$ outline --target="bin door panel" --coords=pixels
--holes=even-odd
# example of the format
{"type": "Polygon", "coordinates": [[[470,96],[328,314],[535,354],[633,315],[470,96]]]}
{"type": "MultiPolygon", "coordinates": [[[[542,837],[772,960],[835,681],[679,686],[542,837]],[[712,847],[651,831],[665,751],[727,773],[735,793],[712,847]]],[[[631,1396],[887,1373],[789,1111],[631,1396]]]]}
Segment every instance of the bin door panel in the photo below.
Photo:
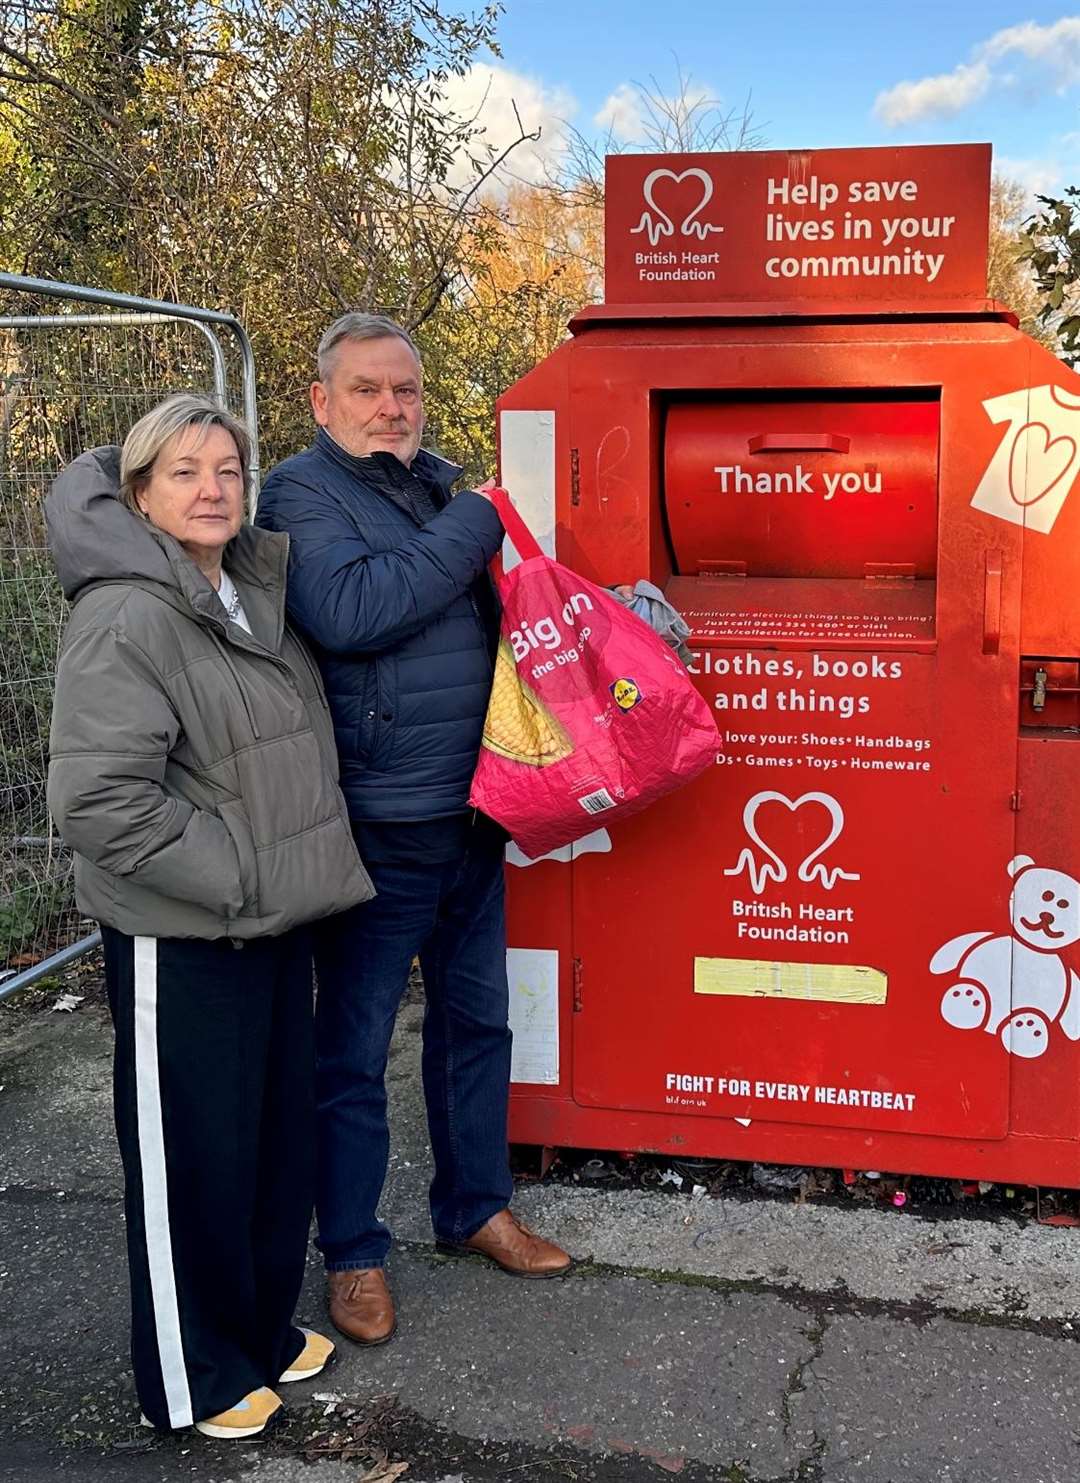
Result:
{"type": "MultiPolygon", "coordinates": [[[[1075,1140],[1080,1136],[1080,789],[1080,727],[1058,728],[1029,723],[1021,730],[1019,783],[1021,806],[1017,820],[1017,863],[1012,910],[1016,946],[1013,968],[1013,1006],[1046,1020],[1047,1053],[1032,1059],[1018,1059],[1013,1071],[1011,1126],[1019,1133],[1075,1140]]],[[[1046,712],[1033,712],[1028,695],[1020,715],[1036,724],[1046,712]]]]}
{"type": "Polygon", "coordinates": [[[1080,1136],[1080,605],[1075,597],[1080,588],[1080,380],[1039,349],[1026,375],[1011,383],[1018,388],[990,404],[1000,442],[986,445],[985,505],[1005,519],[1024,518],[1024,585],[1021,629],[1018,854],[1012,909],[1014,938],[1013,1008],[1028,1011],[1038,1030],[1046,1019],[1047,1053],[1018,1062],[1014,1070],[1011,1126],[1020,1133],[1075,1140],[1080,1136]]]}
{"type": "MultiPolygon", "coordinates": [[[[938,523],[936,561],[915,553],[907,559],[936,572],[936,589],[918,599],[934,617],[913,640],[909,596],[897,604],[896,626],[877,594],[831,642],[822,640],[822,582],[810,576],[762,577],[784,593],[774,639],[738,641],[704,622],[693,639],[698,685],[713,706],[721,736],[715,765],[693,784],[611,831],[612,849],[573,862],[573,934],[580,979],[573,1025],[573,1096],[587,1106],[984,1139],[1004,1138],[1008,1126],[1011,1059],[1000,1034],[1010,1012],[1009,892],[1015,828],[1019,532],[969,510],[970,491],[938,523]]],[[[941,400],[942,481],[968,486],[959,402],[945,394],[941,400]]],[[[595,466],[606,428],[603,399],[581,395],[574,405],[574,439],[584,470],[595,466]]]]}
{"type": "MultiPolygon", "coordinates": [[[[784,694],[851,695],[860,687],[812,677],[815,654],[802,654],[790,675],[748,683],[702,675],[704,693],[768,695],[769,709],[723,715],[717,765],[693,784],[612,832],[612,852],[580,858],[573,863],[575,954],[581,959],[580,1010],[574,1017],[574,1097],[580,1104],[974,1137],[1003,1137],[1007,1126],[1010,1062],[978,996],[992,989],[1009,998],[1008,938],[970,964],[977,939],[992,940],[1006,921],[1014,818],[1004,791],[989,821],[976,767],[950,760],[937,713],[941,686],[932,657],[904,655],[900,680],[879,683],[872,714],[851,720],[777,711],[784,694]]],[[[714,650],[713,661],[737,657],[714,650]]],[[[759,651],[762,665],[777,652],[759,651]]]]}

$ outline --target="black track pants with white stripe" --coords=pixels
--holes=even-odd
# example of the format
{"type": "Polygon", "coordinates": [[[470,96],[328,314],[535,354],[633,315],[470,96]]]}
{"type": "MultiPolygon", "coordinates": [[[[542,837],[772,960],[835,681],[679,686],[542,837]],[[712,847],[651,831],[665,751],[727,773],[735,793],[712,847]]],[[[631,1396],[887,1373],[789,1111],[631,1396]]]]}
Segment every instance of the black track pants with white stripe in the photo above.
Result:
{"type": "Polygon", "coordinates": [[[135,938],[104,928],[106,978],[116,1034],[114,1085],[116,1126],[125,1175],[125,1200],[132,1306],[132,1356],[139,1401],[146,1416],[159,1428],[176,1428],[218,1414],[258,1386],[272,1385],[303,1349],[303,1335],[291,1324],[303,1277],[313,1199],[314,1149],[312,979],[309,937],[305,929],[235,947],[228,941],[135,938]]]}

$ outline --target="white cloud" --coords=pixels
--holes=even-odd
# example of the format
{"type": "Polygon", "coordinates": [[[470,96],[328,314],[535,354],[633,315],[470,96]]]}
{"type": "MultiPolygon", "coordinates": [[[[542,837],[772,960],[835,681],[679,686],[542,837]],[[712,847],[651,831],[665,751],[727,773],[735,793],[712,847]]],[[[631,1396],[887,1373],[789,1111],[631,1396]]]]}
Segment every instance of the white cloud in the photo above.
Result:
{"type": "MultiPolygon", "coordinates": [[[[519,128],[528,133],[540,132],[539,140],[526,142],[515,148],[506,163],[505,173],[519,179],[536,182],[549,178],[565,146],[567,123],[578,107],[572,95],[561,87],[550,88],[541,82],[503,67],[483,63],[474,65],[464,76],[449,76],[442,86],[447,109],[458,117],[475,121],[481,128],[481,141],[499,154],[519,136],[519,128]]],[[[475,174],[468,161],[462,160],[451,176],[452,183],[462,184],[475,174]]]]}
{"type": "Polygon", "coordinates": [[[662,92],[652,78],[648,84],[623,82],[610,94],[592,121],[618,144],[644,146],[662,151],[680,149],[683,139],[700,139],[698,147],[703,149],[720,147],[726,111],[714,91],[680,74],[678,91],[670,94],[662,92]]]}
{"type": "Polygon", "coordinates": [[[991,71],[984,62],[969,66],[961,64],[952,72],[913,81],[904,81],[879,95],[874,104],[875,114],[889,127],[898,127],[929,116],[946,116],[959,112],[984,94],[991,83],[991,71]]]}
{"type": "Polygon", "coordinates": [[[1080,131],[1071,131],[1048,138],[1043,154],[1033,157],[995,155],[994,174],[1019,182],[1027,194],[1026,209],[1033,211],[1037,208],[1036,195],[1061,196],[1064,188],[1073,183],[1076,173],[1076,160],[1080,147],[1080,131]]]}
{"type": "Polygon", "coordinates": [[[1066,88],[1080,82],[1080,16],[1066,16],[1051,24],[1042,26],[1034,22],[1025,22],[999,31],[982,46],[983,55],[991,61],[1015,54],[1047,65],[1059,87],[1066,88]]]}
{"type": "Polygon", "coordinates": [[[1027,197],[1026,208],[1034,211],[1037,204],[1034,198],[1038,195],[1060,195],[1065,179],[1065,172],[1060,161],[1054,158],[1021,158],[1005,156],[996,156],[994,163],[995,174],[1018,182],[1024,189],[1027,197]]]}
{"type": "Polygon", "coordinates": [[[610,133],[613,138],[623,142],[633,142],[639,139],[644,124],[640,91],[625,81],[607,98],[593,120],[596,126],[610,133]]]}
{"type": "Polygon", "coordinates": [[[1045,78],[1061,93],[1080,83],[1080,16],[1066,16],[1048,25],[1028,21],[1000,30],[974,48],[971,61],[958,64],[951,72],[900,83],[880,93],[874,103],[874,114],[889,127],[897,127],[927,118],[953,115],[985,95],[993,87],[1016,83],[1016,73],[1004,71],[1000,64],[1018,59],[1029,64],[1029,70],[1042,85],[1045,78]]]}

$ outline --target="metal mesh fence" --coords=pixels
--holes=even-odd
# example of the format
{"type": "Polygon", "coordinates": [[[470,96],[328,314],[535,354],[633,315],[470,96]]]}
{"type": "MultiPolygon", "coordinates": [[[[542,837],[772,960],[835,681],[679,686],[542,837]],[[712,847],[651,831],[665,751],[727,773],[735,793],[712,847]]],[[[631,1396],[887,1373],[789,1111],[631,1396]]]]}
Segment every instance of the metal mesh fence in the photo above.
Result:
{"type": "Polygon", "coordinates": [[[11,291],[0,295],[0,984],[92,931],[95,924],[80,920],[71,890],[71,859],[50,822],[45,794],[49,716],[58,648],[66,607],[54,575],[46,544],[43,500],[54,478],[78,453],[103,444],[120,443],[134,421],[170,391],[185,389],[215,393],[238,410],[247,398],[237,391],[244,371],[238,344],[201,323],[146,313],[65,312],[55,299],[11,291]]]}

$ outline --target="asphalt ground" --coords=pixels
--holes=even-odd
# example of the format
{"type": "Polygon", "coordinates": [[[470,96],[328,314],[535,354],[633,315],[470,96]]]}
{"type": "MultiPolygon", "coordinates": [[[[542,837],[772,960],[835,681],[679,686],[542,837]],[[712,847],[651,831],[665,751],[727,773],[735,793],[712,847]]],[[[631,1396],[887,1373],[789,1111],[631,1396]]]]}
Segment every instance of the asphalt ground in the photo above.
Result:
{"type": "MultiPolygon", "coordinates": [[[[733,1483],[1076,1483],[1080,1462],[1080,1231],[1002,1215],[988,1219],[774,1198],[692,1196],[691,1192],[548,1182],[523,1184],[514,1203],[529,1223],[563,1243],[579,1260],[568,1278],[542,1284],[516,1281],[478,1261],[436,1255],[425,1211],[428,1158],[419,1083],[419,1004],[409,1002],[400,1015],[390,1068],[395,1152],[383,1210],[399,1238],[389,1269],[401,1316],[393,1343],[367,1351],[341,1341],[335,1365],[312,1383],[288,1387],[286,1421],[252,1443],[216,1444],[190,1431],[163,1438],[140,1430],[126,1354],[127,1301],[119,1169],[110,1120],[110,1027],[88,978],[86,999],[71,1014],[51,1010],[57,990],[43,989],[0,1015],[0,1479],[12,1483],[248,1479],[256,1483],[549,1483],[660,1479],[733,1483]]],[[[321,1274],[311,1263],[299,1321],[326,1329],[321,1274]]]]}

